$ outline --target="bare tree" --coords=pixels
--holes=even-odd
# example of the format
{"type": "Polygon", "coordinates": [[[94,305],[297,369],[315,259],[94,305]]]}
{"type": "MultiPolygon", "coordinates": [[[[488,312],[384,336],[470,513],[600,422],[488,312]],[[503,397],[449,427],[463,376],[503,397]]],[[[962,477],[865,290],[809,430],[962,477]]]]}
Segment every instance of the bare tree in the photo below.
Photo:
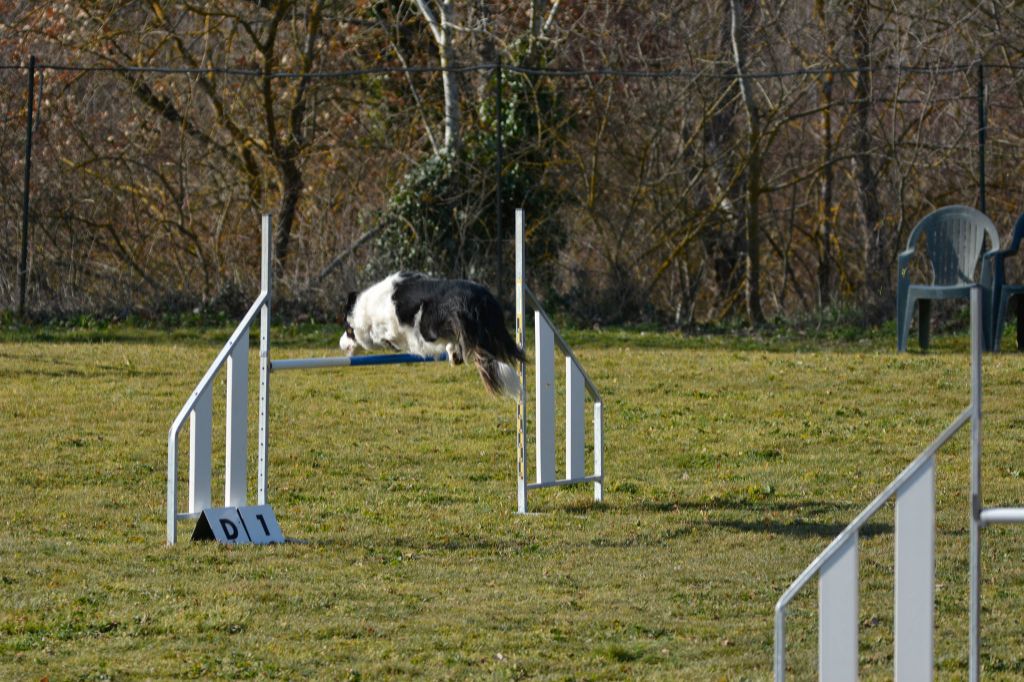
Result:
{"type": "Polygon", "coordinates": [[[873,137],[871,129],[871,118],[873,109],[872,72],[872,29],[869,22],[869,2],[858,0],[850,5],[851,25],[854,59],[857,69],[854,90],[854,163],[856,170],[856,199],[859,210],[860,228],[863,241],[863,266],[864,278],[862,290],[863,301],[866,317],[873,322],[879,322],[894,300],[888,253],[890,237],[884,230],[879,192],[878,177],[873,160],[873,137]]]}
{"type": "Polygon", "coordinates": [[[415,0],[417,7],[427,23],[438,51],[440,65],[443,70],[442,77],[444,96],[444,153],[457,152],[462,146],[462,121],[457,53],[454,42],[454,9],[452,0],[415,0]]]}
{"type": "Polygon", "coordinates": [[[747,125],[745,187],[743,221],[746,245],[745,262],[745,292],[747,317],[751,324],[763,324],[764,314],[761,305],[761,266],[760,259],[761,229],[759,202],[762,190],[762,133],[759,108],[754,98],[746,70],[751,15],[755,5],[751,0],[728,0],[730,21],[730,39],[736,74],[745,112],[747,125]]]}
{"type": "MultiPolygon", "coordinates": [[[[169,17],[156,3],[152,7],[154,28],[162,32],[180,60],[192,68],[201,69],[204,55],[197,53],[194,35],[183,34],[180,27],[191,25],[190,18],[198,18],[208,27],[212,21],[226,21],[229,34],[237,27],[249,40],[259,59],[259,115],[262,131],[231,116],[227,92],[209,75],[197,72],[199,89],[217,115],[216,128],[228,134],[231,148],[213,142],[216,132],[188,115],[170,97],[157,95],[143,77],[132,77],[132,91],[159,115],[185,128],[198,141],[228,156],[249,178],[250,191],[259,199],[257,154],[262,154],[274,169],[280,193],[280,202],[275,239],[275,256],[283,263],[287,261],[299,203],[305,184],[299,160],[307,144],[307,110],[309,106],[310,75],[316,63],[323,12],[322,0],[310,0],[302,6],[296,0],[283,0],[271,3],[257,3],[257,11],[213,9],[195,6],[188,7],[188,16],[169,17]],[[294,68],[299,78],[282,89],[274,75],[289,47],[298,59],[294,68]],[[288,46],[284,45],[288,19],[302,27],[297,38],[302,42],[288,46]]],[[[137,62],[147,56],[137,46],[124,44],[118,36],[108,36],[117,59],[137,62]]]]}
{"type": "MultiPolygon", "coordinates": [[[[253,213],[274,210],[283,290],[310,310],[330,310],[335,290],[354,284],[385,250],[381,219],[399,205],[390,238],[399,249],[409,246],[425,205],[432,205],[434,238],[422,240],[420,253],[451,247],[452,271],[487,276],[492,217],[506,215],[493,199],[497,150],[494,63],[500,57],[510,66],[503,78],[503,201],[533,201],[537,240],[551,232],[550,279],[570,308],[589,321],[643,319],[701,324],[734,315],[749,322],[849,302],[872,324],[891,315],[894,246],[914,221],[937,204],[969,202],[977,193],[976,89],[970,64],[982,54],[989,65],[988,203],[1001,225],[1016,217],[1021,166],[1019,22],[999,3],[755,3],[750,0],[679,3],[619,0],[596,3],[415,0],[326,2],[322,0],[238,0],[141,3],[124,0],[0,3],[0,56],[11,65],[39,55],[41,105],[32,172],[47,192],[33,203],[32,292],[54,310],[227,306],[247,288],[253,213]],[[53,63],[108,70],[53,69],[53,63]],[[945,65],[940,71],[907,67],[945,65]]],[[[24,138],[24,70],[0,73],[12,96],[0,104],[4,178],[17,186],[24,138]]],[[[12,273],[18,206],[9,195],[0,224],[0,269],[12,273]]],[[[11,298],[10,278],[0,277],[0,298],[11,298]]]]}

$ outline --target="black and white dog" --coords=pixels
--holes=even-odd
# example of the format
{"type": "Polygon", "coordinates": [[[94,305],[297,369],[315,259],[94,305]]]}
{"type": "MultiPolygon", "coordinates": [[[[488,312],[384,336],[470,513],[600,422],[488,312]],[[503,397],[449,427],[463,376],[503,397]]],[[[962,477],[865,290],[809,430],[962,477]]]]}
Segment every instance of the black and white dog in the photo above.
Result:
{"type": "Polygon", "coordinates": [[[506,330],[500,304],[486,287],[471,281],[438,279],[420,273],[400,272],[391,275],[361,292],[350,292],[345,312],[345,331],[339,342],[342,351],[351,356],[356,349],[402,351],[432,358],[447,351],[450,364],[456,365],[468,360],[473,361],[486,388],[493,394],[517,398],[520,390],[519,377],[511,362],[525,360],[525,355],[506,330]]]}

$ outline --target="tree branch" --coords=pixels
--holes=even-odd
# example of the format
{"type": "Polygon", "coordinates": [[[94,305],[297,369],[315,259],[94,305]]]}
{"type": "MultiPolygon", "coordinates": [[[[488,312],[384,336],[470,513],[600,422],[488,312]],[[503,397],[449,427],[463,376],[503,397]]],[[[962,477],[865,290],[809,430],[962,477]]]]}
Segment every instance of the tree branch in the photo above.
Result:
{"type": "Polygon", "coordinates": [[[415,0],[417,6],[427,22],[430,30],[436,43],[440,46],[444,43],[444,38],[441,25],[437,15],[431,8],[426,0],[415,0]]]}

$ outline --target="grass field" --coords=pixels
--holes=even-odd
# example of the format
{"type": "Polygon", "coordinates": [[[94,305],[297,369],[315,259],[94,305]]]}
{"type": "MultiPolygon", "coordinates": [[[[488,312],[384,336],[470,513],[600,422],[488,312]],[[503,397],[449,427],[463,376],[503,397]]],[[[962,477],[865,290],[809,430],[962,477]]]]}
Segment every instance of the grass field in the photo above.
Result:
{"type": "MultiPolygon", "coordinates": [[[[896,355],[892,333],[858,340],[762,340],[611,331],[569,335],[605,400],[606,503],[594,505],[590,487],[533,492],[530,516],[515,515],[514,406],[486,396],[471,370],[440,365],[286,373],[274,376],[270,497],[285,534],[304,544],[232,548],[186,541],[192,525],[184,522],[177,547],[164,546],[166,429],[230,331],[111,330],[5,332],[0,352],[0,680],[194,679],[766,680],[771,673],[772,607],[783,590],[849,521],[968,404],[967,336],[939,336],[931,353],[896,355]]],[[[968,446],[964,433],[939,454],[937,678],[966,678],[968,446]]],[[[984,531],[983,658],[986,679],[1024,679],[1022,530],[997,528],[984,531]]],[[[988,505],[1024,503],[1020,386],[1024,356],[1007,353],[985,356],[985,498],[988,505]]],[[[891,678],[892,515],[889,509],[873,522],[861,546],[862,678],[891,678]]],[[[816,636],[814,589],[797,599],[789,624],[793,679],[812,679],[816,636]]],[[[334,331],[282,329],[275,339],[275,357],[332,353],[334,331]]]]}

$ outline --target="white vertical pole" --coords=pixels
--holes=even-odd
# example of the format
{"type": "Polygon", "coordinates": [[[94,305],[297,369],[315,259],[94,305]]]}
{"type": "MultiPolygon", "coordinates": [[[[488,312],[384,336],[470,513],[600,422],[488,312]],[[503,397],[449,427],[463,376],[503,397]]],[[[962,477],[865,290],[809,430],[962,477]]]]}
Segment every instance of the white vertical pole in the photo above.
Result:
{"type": "Polygon", "coordinates": [[[977,286],[971,289],[970,300],[971,333],[971,473],[970,574],[969,617],[969,682],[980,682],[980,613],[981,553],[980,520],[982,505],[981,474],[981,457],[982,437],[981,430],[982,408],[982,392],[981,359],[983,334],[982,323],[982,289],[977,286]]]}
{"type": "Polygon", "coordinates": [[[602,402],[595,402],[593,409],[593,430],[594,452],[594,475],[599,478],[594,484],[594,498],[596,502],[601,502],[603,498],[603,406],[602,402]]]}
{"type": "Polygon", "coordinates": [[[774,630],[773,682],[785,682],[786,667],[785,660],[785,631],[786,607],[777,605],[775,613],[774,630]]]}
{"type": "Polygon", "coordinates": [[[212,462],[212,386],[208,385],[204,388],[195,402],[190,417],[190,455],[189,478],[189,513],[197,513],[213,506],[211,498],[212,462]]]}
{"type": "Polygon", "coordinates": [[[227,360],[225,447],[226,456],[225,471],[225,506],[233,507],[246,506],[247,456],[248,374],[249,334],[247,328],[245,333],[241,334],[231,350],[227,360]]]}
{"type": "Polygon", "coordinates": [[[168,545],[174,545],[176,541],[177,509],[177,448],[176,435],[173,425],[169,431],[168,442],[167,500],[167,541],[168,545]]]}
{"type": "MultiPolygon", "coordinates": [[[[520,362],[518,367],[520,390],[516,407],[517,421],[517,492],[518,512],[524,514],[528,512],[527,489],[527,474],[526,470],[527,454],[526,415],[526,362],[520,362]]],[[[517,209],[515,215],[515,244],[516,266],[515,286],[516,304],[516,344],[525,350],[525,215],[523,209],[517,209]]]]}
{"type": "Polygon", "coordinates": [[[566,479],[582,478],[586,476],[585,468],[584,447],[585,431],[584,427],[585,413],[585,389],[583,375],[576,363],[570,357],[566,357],[565,411],[566,415],[565,439],[566,443],[565,462],[566,479]]]}
{"type": "Polygon", "coordinates": [[[858,534],[853,534],[843,547],[823,566],[819,574],[819,679],[823,682],[857,682],[859,653],[858,632],[859,599],[858,590],[858,534]]]}
{"type": "Polygon", "coordinates": [[[553,331],[539,311],[535,311],[535,384],[536,402],[535,425],[536,470],[537,482],[542,483],[555,481],[555,431],[554,427],[555,399],[554,338],[553,331]]]}
{"type": "Polygon", "coordinates": [[[934,658],[933,651],[934,608],[935,526],[935,460],[933,455],[897,493],[895,508],[895,558],[894,659],[895,679],[901,682],[929,681],[933,679],[934,658]]]}
{"type": "Polygon", "coordinates": [[[260,320],[260,370],[258,432],[258,471],[257,494],[258,504],[262,505],[267,504],[267,487],[269,435],[270,363],[271,287],[272,281],[272,242],[271,215],[263,214],[261,226],[261,294],[265,294],[265,301],[261,309],[260,320]]]}

